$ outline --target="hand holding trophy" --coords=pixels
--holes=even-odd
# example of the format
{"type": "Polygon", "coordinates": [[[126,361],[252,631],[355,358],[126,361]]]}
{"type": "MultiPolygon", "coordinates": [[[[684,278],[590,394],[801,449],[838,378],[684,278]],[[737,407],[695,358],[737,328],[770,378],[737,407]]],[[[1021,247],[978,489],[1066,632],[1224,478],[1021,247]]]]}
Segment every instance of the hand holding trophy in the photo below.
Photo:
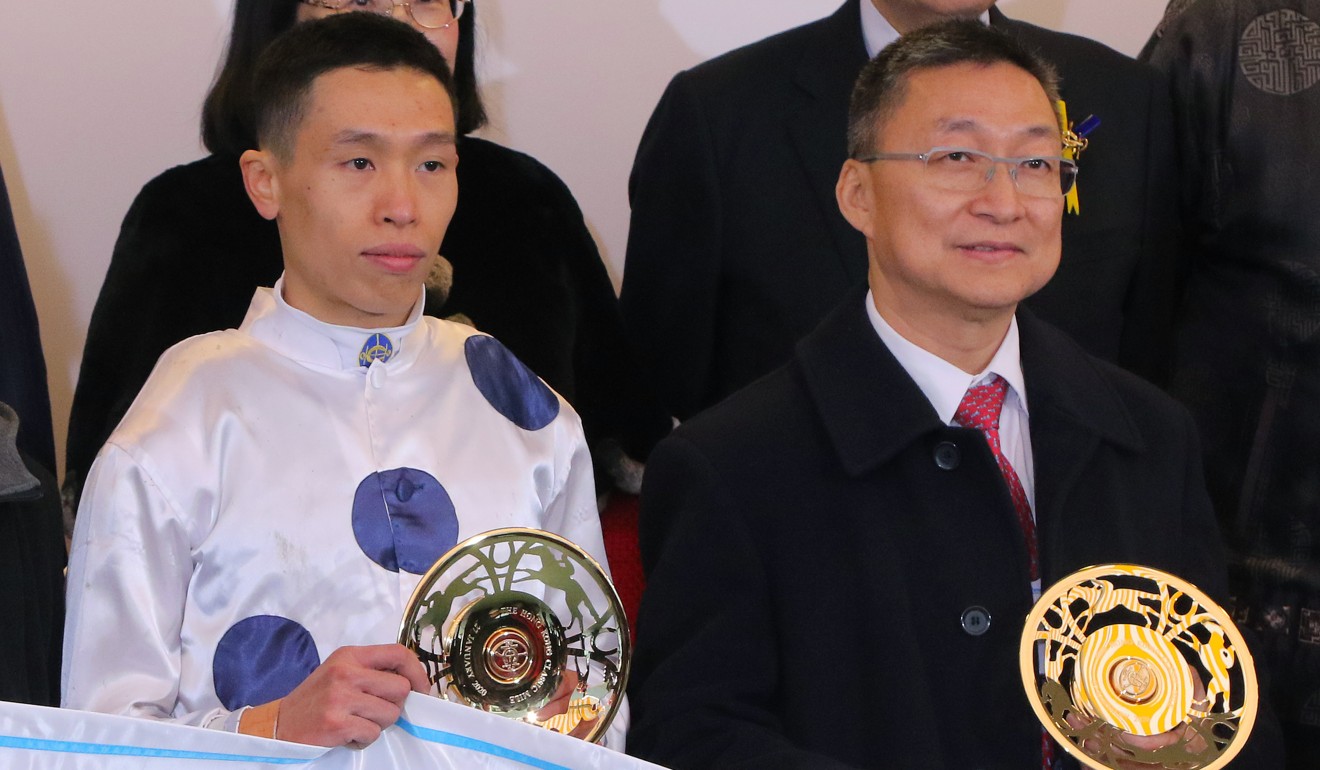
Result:
{"type": "Polygon", "coordinates": [[[604,570],[586,553],[566,539],[537,529],[500,529],[477,535],[446,553],[423,577],[405,610],[399,641],[418,655],[432,684],[432,695],[591,741],[600,740],[621,703],[627,679],[630,650],[629,632],[621,602],[604,570]]]}
{"type": "Polygon", "coordinates": [[[1214,770],[1226,766],[1245,744],[1256,718],[1259,696],[1253,661],[1242,637],[1226,612],[1191,584],[1152,568],[1118,564],[1086,568],[1065,578],[1046,591],[1030,613],[1020,642],[1020,670],[1032,707],[1051,737],[1086,766],[1098,770],[1125,768],[1177,768],[1181,770],[1214,770]]]}

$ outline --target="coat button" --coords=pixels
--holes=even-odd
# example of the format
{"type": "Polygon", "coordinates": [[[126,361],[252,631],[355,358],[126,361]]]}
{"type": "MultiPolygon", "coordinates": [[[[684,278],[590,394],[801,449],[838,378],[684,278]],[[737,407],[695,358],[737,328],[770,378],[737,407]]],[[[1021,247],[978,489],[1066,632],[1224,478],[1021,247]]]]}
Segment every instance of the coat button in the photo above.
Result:
{"type": "Polygon", "coordinates": [[[961,626],[966,633],[974,637],[981,636],[987,632],[991,623],[990,613],[984,608],[980,606],[971,606],[962,612],[961,621],[961,626]]]}
{"type": "Polygon", "coordinates": [[[948,471],[956,469],[960,463],[960,451],[956,444],[946,441],[936,444],[933,455],[935,463],[940,469],[948,471]]]}

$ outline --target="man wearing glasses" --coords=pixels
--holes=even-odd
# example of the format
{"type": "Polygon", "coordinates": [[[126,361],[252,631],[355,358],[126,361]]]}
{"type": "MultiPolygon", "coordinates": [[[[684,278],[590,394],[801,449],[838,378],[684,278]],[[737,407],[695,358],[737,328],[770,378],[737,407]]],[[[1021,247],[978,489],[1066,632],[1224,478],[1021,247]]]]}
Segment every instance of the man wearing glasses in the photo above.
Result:
{"type": "Polygon", "coordinates": [[[953,21],[905,35],[865,68],[851,98],[847,159],[835,185],[838,208],[867,241],[869,290],[854,292],[800,345],[790,364],[678,428],[651,456],[642,493],[641,547],[648,580],[633,671],[631,752],[672,767],[885,768],[1043,768],[1062,758],[1043,738],[1019,680],[1015,655],[1024,619],[1042,586],[1087,565],[1132,562],[1171,571],[1221,597],[1225,567],[1204,488],[1190,417],[1152,385],[1087,354],[1066,335],[1018,305],[1052,277],[1059,263],[1061,217],[1076,171],[1062,155],[1053,70],[1015,42],[975,21],[953,21]]]}
{"type": "Polygon", "coordinates": [[[625,324],[668,409],[684,420],[787,361],[797,341],[813,329],[868,270],[864,241],[839,214],[832,195],[838,168],[846,156],[843,138],[849,90],[866,61],[893,40],[927,23],[956,17],[977,18],[1039,52],[1059,69],[1069,119],[1080,125],[1091,114],[1101,121],[1079,161],[1083,171],[1075,203],[1064,217],[1062,261],[1057,276],[1027,304],[1080,342],[1087,351],[1157,381],[1166,362],[1178,217],[1171,120],[1166,92],[1154,71],[1096,42],[1005,18],[991,0],[846,0],[832,16],[742,48],[676,75],[661,98],[640,143],[630,182],[632,214],[621,298],[625,324]]]}

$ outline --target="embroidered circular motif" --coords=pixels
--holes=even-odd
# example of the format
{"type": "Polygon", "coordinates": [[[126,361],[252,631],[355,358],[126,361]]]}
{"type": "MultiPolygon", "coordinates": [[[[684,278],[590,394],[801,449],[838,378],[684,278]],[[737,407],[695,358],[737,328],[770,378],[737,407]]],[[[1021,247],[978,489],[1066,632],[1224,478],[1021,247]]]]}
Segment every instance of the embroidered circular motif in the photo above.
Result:
{"type": "Polygon", "coordinates": [[[1258,17],[1246,27],[1239,41],[1239,64],[1246,79],[1259,90],[1271,95],[1286,96],[1298,93],[1314,85],[1320,78],[1320,25],[1303,15],[1291,10],[1277,10],[1258,17]]]}
{"type": "Polygon", "coordinates": [[[357,487],[352,508],[352,529],[359,546],[372,561],[390,572],[402,571],[422,575],[443,555],[457,543],[458,521],[452,500],[439,481],[427,472],[409,467],[371,473],[357,487]]]}
{"type": "Polygon", "coordinates": [[[260,705],[286,696],[320,665],[321,660],[310,632],[293,620],[273,615],[260,615],[243,619],[227,630],[218,643],[213,659],[213,681],[219,701],[231,711],[247,706],[260,705]]]}
{"type": "Polygon", "coordinates": [[[486,335],[473,335],[465,341],[465,355],[475,385],[493,408],[520,428],[530,431],[540,430],[550,424],[559,413],[559,402],[554,392],[498,341],[486,335]]]}

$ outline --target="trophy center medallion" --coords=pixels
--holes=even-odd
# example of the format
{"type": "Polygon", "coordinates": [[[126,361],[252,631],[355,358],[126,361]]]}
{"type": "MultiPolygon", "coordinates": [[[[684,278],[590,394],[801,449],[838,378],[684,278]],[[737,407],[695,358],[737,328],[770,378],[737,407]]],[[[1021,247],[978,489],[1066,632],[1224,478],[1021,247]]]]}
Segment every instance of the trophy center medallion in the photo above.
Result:
{"type": "Polygon", "coordinates": [[[505,685],[515,684],[524,680],[531,671],[533,660],[531,640],[520,628],[505,628],[491,635],[484,644],[483,657],[487,671],[493,680],[505,685]]]}
{"type": "Polygon", "coordinates": [[[1131,657],[1124,657],[1114,662],[1108,675],[1111,687],[1121,700],[1132,705],[1143,705],[1156,698],[1160,690],[1158,673],[1145,660],[1131,657]]]}
{"type": "Polygon", "coordinates": [[[500,713],[533,712],[550,700],[562,680],[567,653],[562,626],[548,607],[536,597],[517,592],[487,595],[465,607],[446,636],[453,690],[463,700],[500,713]]]}

